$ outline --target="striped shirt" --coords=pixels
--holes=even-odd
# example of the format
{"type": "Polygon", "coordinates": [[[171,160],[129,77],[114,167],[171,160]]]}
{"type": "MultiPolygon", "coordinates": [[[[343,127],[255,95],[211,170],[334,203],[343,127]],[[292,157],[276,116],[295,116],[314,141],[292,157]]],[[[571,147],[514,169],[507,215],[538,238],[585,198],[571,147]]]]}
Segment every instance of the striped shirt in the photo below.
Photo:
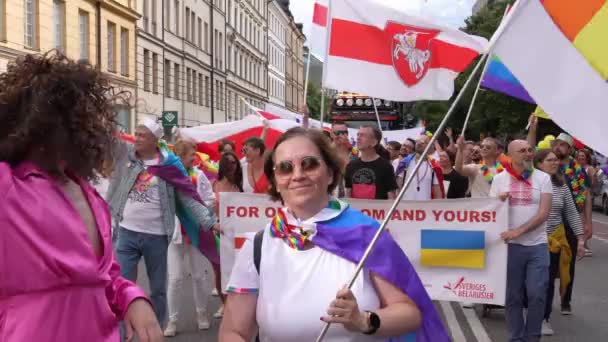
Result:
{"type": "Polygon", "coordinates": [[[547,232],[549,235],[555,231],[560,224],[564,223],[563,218],[565,217],[570,227],[576,236],[583,235],[583,230],[581,218],[573,199],[572,194],[568,186],[565,184],[561,186],[557,186],[553,183],[552,201],[552,205],[547,222],[547,232]]]}

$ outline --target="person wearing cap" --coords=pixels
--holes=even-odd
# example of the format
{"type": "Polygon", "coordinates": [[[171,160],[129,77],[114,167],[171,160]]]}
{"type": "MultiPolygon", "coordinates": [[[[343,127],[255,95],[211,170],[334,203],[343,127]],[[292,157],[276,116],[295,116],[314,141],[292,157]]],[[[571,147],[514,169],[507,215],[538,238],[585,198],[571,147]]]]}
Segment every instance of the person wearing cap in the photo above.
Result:
{"type": "MultiPolygon", "coordinates": [[[[581,216],[585,233],[585,238],[590,239],[592,235],[592,218],[590,188],[590,182],[585,170],[580,165],[572,156],[572,150],[574,147],[574,139],[569,135],[565,133],[561,133],[552,143],[552,150],[560,160],[560,172],[563,175],[575,201],[576,206],[581,216]]],[[[562,296],[561,311],[562,315],[572,315],[572,309],[571,304],[576,262],[573,257],[570,264],[570,281],[564,295],[562,296]]],[[[566,226],[567,239],[573,254],[576,255],[579,248],[585,248],[574,235],[571,228],[566,226]]],[[[538,123],[538,118],[532,117],[530,120],[530,127],[528,135],[528,142],[536,143],[536,135],[538,123]]]]}
{"type": "Polygon", "coordinates": [[[121,275],[131,281],[135,281],[138,264],[143,255],[151,291],[150,297],[157,318],[162,327],[166,316],[167,262],[167,254],[169,243],[174,234],[176,214],[184,224],[181,214],[185,209],[189,214],[189,220],[197,231],[201,229],[205,231],[215,227],[216,220],[211,210],[207,209],[202,202],[179,159],[165,148],[159,142],[163,135],[163,129],[155,119],[146,119],[136,128],[134,145],[127,145],[128,153],[116,161],[106,199],[109,204],[116,236],[115,250],[121,269],[121,275]]]}

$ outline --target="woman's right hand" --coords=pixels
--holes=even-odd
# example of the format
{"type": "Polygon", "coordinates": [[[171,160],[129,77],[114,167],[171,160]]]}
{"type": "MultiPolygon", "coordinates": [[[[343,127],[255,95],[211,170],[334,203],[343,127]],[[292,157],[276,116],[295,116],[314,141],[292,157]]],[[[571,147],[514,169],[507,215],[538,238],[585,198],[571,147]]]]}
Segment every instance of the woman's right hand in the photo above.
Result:
{"type": "Polygon", "coordinates": [[[504,193],[500,193],[498,197],[500,200],[504,202],[505,201],[510,198],[510,193],[508,192],[502,192],[504,193]]]}

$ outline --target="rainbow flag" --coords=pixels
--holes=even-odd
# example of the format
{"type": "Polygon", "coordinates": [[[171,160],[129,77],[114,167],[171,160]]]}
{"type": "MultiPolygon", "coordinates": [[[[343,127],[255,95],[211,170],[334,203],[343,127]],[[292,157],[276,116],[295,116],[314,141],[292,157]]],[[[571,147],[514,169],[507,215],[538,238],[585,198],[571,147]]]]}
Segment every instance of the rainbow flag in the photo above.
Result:
{"type": "Polygon", "coordinates": [[[439,230],[423,229],[421,232],[421,265],[428,267],[449,267],[479,269],[485,268],[485,231],[445,230],[439,230]]]}
{"type": "Polygon", "coordinates": [[[493,52],[527,91],[532,99],[546,112],[550,114],[552,120],[571,134],[578,137],[587,145],[603,154],[608,154],[608,142],[605,138],[605,127],[601,125],[588,125],[589,122],[599,123],[605,122],[608,105],[608,0],[518,0],[493,38],[494,48],[493,52]]]}
{"type": "Polygon", "coordinates": [[[482,87],[496,91],[529,103],[535,104],[535,102],[518,80],[501,61],[498,56],[492,56],[492,58],[485,73],[481,83],[482,87]]]}

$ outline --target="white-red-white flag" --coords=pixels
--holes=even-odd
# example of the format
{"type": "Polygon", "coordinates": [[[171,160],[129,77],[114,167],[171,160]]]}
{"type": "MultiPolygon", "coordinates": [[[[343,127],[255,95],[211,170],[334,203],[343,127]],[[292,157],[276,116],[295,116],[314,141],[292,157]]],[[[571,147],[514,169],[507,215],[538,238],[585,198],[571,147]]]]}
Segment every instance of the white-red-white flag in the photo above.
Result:
{"type": "Polygon", "coordinates": [[[327,37],[328,15],[328,0],[315,0],[312,22],[311,35],[309,45],[312,53],[320,58],[325,58],[327,47],[327,37]]]}
{"type": "Polygon", "coordinates": [[[365,94],[369,96],[396,101],[435,100],[447,100],[454,94],[454,80],[478,55],[487,51],[488,41],[484,38],[469,35],[459,30],[442,26],[421,18],[409,15],[369,0],[332,0],[329,22],[330,37],[329,48],[325,62],[324,87],[365,94]]]}

